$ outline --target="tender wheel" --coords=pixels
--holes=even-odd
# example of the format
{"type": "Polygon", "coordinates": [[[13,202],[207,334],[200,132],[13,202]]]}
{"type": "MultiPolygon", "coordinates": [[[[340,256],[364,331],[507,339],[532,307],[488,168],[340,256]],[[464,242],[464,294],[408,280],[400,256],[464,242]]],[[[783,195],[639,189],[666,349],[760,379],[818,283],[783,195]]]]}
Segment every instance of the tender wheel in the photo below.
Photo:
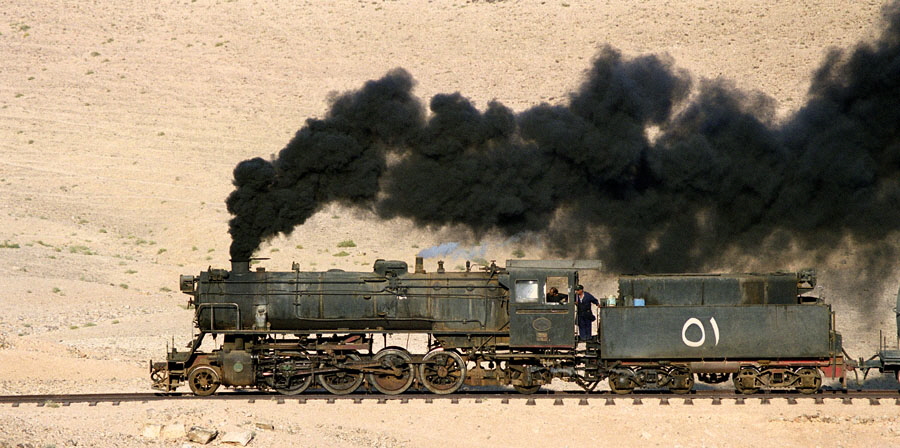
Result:
{"type": "Polygon", "coordinates": [[[609,376],[608,381],[610,389],[614,393],[622,395],[632,393],[635,387],[635,384],[630,373],[614,373],[609,376]]]}
{"type": "Polygon", "coordinates": [[[415,377],[415,370],[411,361],[411,356],[407,351],[401,348],[389,347],[381,350],[373,357],[374,361],[379,362],[381,370],[392,371],[389,373],[385,372],[371,373],[367,375],[368,382],[377,390],[382,393],[390,395],[400,394],[406,391],[413,384],[415,377]]]}
{"type": "Polygon", "coordinates": [[[279,393],[285,395],[297,395],[302,393],[307,390],[312,383],[313,377],[312,375],[305,375],[303,376],[294,376],[289,379],[289,384],[279,387],[275,387],[275,390],[279,393]]]}
{"type": "Polygon", "coordinates": [[[217,369],[208,365],[200,365],[191,369],[188,378],[188,384],[196,396],[208,396],[213,395],[221,384],[220,376],[217,369]]]}
{"type": "Polygon", "coordinates": [[[817,368],[804,367],[797,370],[796,373],[799,378],[799,382],[796,388],[799,393],[806,394],[814,394],[820,389],[822,382],[821,374],[817,368]]]}
{"type": "MultiPolygon", "coordinates": [[[[341,395],[349,394],[355,391],[362,384],[364,377],[362,372],[341,369],[340,371],[316,375],[317,382],[325,389],[332,394],[341,395]]],[[[350,362],[356,362],[360,360],[359,356],[353,353],[346,354],[346,360],[350,362]]],[[[340,368],[340,364],[335,366],[340,368]]]]}
{"type": "Polygon", "coordinates": [[[419,372],[419,378],[423,385],[430,391],[436,394],[449,394],[458,390],[464,382],[466,374],[466,365],[460,355],[452,351],[436,350],[426,354],[420,367],[419,372]]]}
{"type": "Polygon", "coordinates": [[[688,369],[676,369],[670,372],[671,379],[670,386],[670,391],[675,394],[686,394],[690,393],[694,384],[694,374],[688,369]]]}
{"type": "Polygon", "coordinates": [[[757,370],[753,368],[741,368],[739,372],[733,375],[733,382],[737,392],[748,395],[756,393],[760,390],[760,383],[757,370]]]}

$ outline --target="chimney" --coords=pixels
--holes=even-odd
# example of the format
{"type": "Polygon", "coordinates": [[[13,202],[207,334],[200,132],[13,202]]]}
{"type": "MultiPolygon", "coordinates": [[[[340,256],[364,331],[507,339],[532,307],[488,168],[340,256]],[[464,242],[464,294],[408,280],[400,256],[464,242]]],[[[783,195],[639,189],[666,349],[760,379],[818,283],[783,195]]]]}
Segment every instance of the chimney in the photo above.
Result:
{"type": "Polygon", "coordinates": [[[250,271],[250,260],[231,260],[232,266],[232,273],[246,273],[250,271]]]}
{"type": "Polygon", "coordinates": [[[415,273],[418,274],[422,274],[426,273],[423,263],[423,257],[419,256],[418,255],[415,259],[415,273]]]}
{"type": "Polygon", "coordinates": [[[445,272],[444,265],[444,261],[442,260],[440,261],[438,261],[438,268],[437,272],[440,274],[446,273],[445,272]]]}

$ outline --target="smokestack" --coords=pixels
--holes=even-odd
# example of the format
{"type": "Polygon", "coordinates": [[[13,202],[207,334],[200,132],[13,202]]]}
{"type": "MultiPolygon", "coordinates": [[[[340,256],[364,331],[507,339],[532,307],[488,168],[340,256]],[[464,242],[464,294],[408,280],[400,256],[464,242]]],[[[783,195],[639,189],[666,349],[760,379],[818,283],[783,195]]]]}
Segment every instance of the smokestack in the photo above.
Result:
{"type": "Polygon", "coordinates": [[[232,273],[246,273],[250,271],[250,260],[231,260],[232,268],[232,273]]]}
{"type": "Polygon", "coordinates": [[[423,257],[419,256],[417,256],[415,262],[415,273],[419,274],[423,274],[426,273],[423,262],[423,257]]]}

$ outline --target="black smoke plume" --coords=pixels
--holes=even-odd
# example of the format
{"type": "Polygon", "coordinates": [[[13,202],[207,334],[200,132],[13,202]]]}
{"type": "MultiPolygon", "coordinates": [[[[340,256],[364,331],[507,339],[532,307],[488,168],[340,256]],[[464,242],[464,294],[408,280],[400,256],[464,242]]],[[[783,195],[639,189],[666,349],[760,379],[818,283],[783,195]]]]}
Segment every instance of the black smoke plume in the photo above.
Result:
{"type": "Polygon", "coordinates": [[[651,55],[628,59],[609,46],[600,51],[583,85],[562,105],[543,104],[517,114],[495,101],[482,112],[460,93],[436,95],[430,102],[430,115],[411,93],[414,81],[400,68],[354,92],[338,96],[324,119],[309,120],[273,162],[257,158],[240,163],[234,173],[236,189],[226,201],[231,214],[232,259],[248,259],[263,239],[290,232],[326,204],[336,202],[371,208],[384,218],[403,216],[425,226],[463,225],[477,232],[500,231],[510,235],[525,231],[543,234],[554,252],[602,258],[611,271],[630,272],[701,270],[721,263],[726,255],[761,255],[788,248],[823,254],[848,239],[865,246],[881,247],[880,260],[889,256],[878,243],[900,226],[900,2],[886,8],[887,27],[875,43],[864,43],[849,51],[831,50],[813,77],[806,105],[788,119],[776,123],[774,100],[758,93],[743,92],[724,81],[694,81],[666,58],[651,55]],[[387,152],[397,155],[388,165],[387,152]]]}

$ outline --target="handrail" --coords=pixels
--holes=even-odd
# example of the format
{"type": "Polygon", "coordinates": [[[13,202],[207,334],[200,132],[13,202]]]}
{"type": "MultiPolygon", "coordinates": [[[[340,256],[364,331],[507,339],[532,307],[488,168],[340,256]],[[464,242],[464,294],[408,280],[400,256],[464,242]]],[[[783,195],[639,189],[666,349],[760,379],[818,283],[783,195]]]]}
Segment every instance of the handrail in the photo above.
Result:
{"type": "Polygon", "coordinates": [[[225,308],[234,307],[236,314],[235,330],[242,330],[240,314],[240,307],[235,303],[204,303],[206,304],[201,304],[197,307],[198,323],[199,325],[199,316],[204,308],[210,308],[210,331],[215,331],[215,319],[214,312],[215,308],[225,308]]]}

